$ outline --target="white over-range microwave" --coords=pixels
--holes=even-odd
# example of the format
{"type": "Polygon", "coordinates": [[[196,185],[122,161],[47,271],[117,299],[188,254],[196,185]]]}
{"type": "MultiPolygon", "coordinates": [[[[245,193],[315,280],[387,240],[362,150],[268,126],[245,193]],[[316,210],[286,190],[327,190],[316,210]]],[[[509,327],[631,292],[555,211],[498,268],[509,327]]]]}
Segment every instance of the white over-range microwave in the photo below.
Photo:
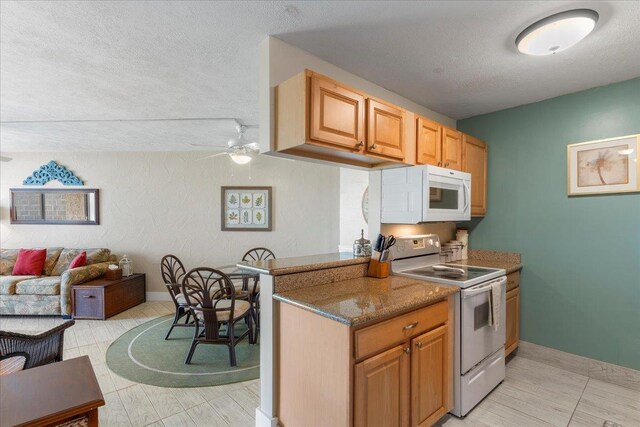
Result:
{"type": "Polygon", "coordinates": [[[470,211],[471,199],[471,174],[434,166],[416,166],[404,168],[382,170],[381,223],[410,224],[416,224],[422,222],[460,221],[468,221],[471,217],[470,211]]]}

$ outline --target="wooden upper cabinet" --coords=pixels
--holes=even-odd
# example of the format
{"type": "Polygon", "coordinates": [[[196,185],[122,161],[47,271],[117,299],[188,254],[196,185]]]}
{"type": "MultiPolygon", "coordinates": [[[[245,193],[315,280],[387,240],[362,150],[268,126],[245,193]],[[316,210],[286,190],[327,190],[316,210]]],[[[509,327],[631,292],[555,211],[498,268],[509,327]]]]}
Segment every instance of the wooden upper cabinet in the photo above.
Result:
{"type": "Polygon", "coordinates": [[[380,354],[355,365],[354,392],[354,427],[404,427],[409,425],[409,356],[403,346],[397,346],[380,354]]]}
{"type": "Polygon", "coordinates": [[[470,173],[472,177],[471,182],[471,216],[485,216],[487,205],[487,163],[488,151],[486,143],[474,137],[464,134],[463,137],[463,163],[462,167],[463,171],[470,173]]]}
{"type": "Polygon", "coordinates": [[[442,166],[449,169],[462,170],[462,133],[454,129],[446,127],[442,127],[442,166]]]}
{"type": "Polygon", "coordinates": [[[368,152],[398,159],[403,159],[405,155],[405,132],[404,127],[405,113],[403,109],[369,98],[367,101],[367,141],[366,148],[368,152]]]}
{"type": "Polygon", "coordinates": [[[449,342],[447,325],[443,325],[412,340],[411,347],[411,426],[430,426],[448,412],[449,377],[451,373],[449,369],[449,342]]]}
{"type": "Polygon", "coordinates": [[[313,75],[311,79],[310,102],[310,139],[358,151],[363,150],[365,133],[364,132],[365,100],[364,96],[358,93],[340,85],[336,82],[313,75]]]}
{"type": "Polygon", "coordinates": [[[440,165],[442,154],[442,146],[441,142],[442,128],[440,124],[438,123],[419,116],[417,120],[416,140],[417,144],[416,151],[416,163],[423,165],[440,165]]]}

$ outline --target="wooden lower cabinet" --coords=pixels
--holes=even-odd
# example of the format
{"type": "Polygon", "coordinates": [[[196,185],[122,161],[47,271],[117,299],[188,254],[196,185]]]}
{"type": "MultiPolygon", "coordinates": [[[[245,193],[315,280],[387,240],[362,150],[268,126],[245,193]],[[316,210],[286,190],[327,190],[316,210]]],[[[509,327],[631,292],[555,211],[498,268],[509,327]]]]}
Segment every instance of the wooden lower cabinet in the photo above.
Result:
{"type": "Polygon", "coordinates": [[[453,364],[453,295],[424,307],[389,318],[381,322],[354,328],[286,303],[279,303],[278,378],[277,413],[281,426],[295,426],[370,427],[377,426],[392,427],[431,426],[453,408],[452,380],[453,364]]]}
{"type": "Polygon", "coordinates": [[[508,355],[516,349],[519,344],[519,320],[520,290],[519,286],[507,292],[506,299],[506,332],[505,355],[508,355]]]}
{"type": "Polygon", "coordinates": [[[355,365],[354,396],[354,427],[376,427],[409,426],[409,382],[410,374],[409,370],[410,360],[408,347],[400,345],[355,365]]]}
{"type": "Polygon", "coordinates": [[[411,426],[429,426],[433,424],[448,412],[447,397],[449,390],[449,378],[451,374],[449,367],[449,344],[448,325],[443,325],[412,340],[411,351],[411,426]]]}

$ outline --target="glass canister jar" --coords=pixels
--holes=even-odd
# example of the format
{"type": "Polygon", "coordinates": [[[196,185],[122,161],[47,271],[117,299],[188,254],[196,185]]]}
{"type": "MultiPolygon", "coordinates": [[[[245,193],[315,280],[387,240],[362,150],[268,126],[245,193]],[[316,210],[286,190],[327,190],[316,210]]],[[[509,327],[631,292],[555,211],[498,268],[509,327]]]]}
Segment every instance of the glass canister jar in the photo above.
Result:
{"type": "Polygon", "coordinates": [[[354,256],[359,257],[366,257],[371,256],[372,252],[372,246],[370,240],[364,239],[364,231],[362,228],[361,233],[361,238],[354,241],[353,248],[353,252],[354,256]]]}
{"type": "Polygon", "coordinates": [[[119,262],[119,267],[122,271],[122,275],[123,277],[127,277],[133,274],[133,270],[132,263],[128,258],[126,254],[125,254],[119,262]]]}

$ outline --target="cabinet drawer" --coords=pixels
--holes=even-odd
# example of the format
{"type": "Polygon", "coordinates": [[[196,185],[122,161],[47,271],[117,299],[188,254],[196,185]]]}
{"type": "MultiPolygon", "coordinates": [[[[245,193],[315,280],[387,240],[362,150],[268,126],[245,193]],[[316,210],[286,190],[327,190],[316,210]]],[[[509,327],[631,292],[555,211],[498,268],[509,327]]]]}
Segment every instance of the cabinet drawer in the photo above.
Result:
{"type": "Polygon", "coordinates": [[[89,288],[85,289],[77,288],[73,290],[74,292],[74,317],[79,318],[84,318],[103,319],[103,296],[102,289],[98,288],[89,288]]]}
{"type": "Polygon", "coordinates": [[[516,271],[507,275],[507,286],[506,290],[507,292],[519,286],[520,282],[520,271],[516,271]]]}
{"type": "Polygon", "coordinates": [[[372,326],[364,328],[355,332],[355,358],[358,359],[374,354],[395,344],[399,343],[447,322],[448,314],[448,304],[446,300],[429,306],[372,326]]]}

